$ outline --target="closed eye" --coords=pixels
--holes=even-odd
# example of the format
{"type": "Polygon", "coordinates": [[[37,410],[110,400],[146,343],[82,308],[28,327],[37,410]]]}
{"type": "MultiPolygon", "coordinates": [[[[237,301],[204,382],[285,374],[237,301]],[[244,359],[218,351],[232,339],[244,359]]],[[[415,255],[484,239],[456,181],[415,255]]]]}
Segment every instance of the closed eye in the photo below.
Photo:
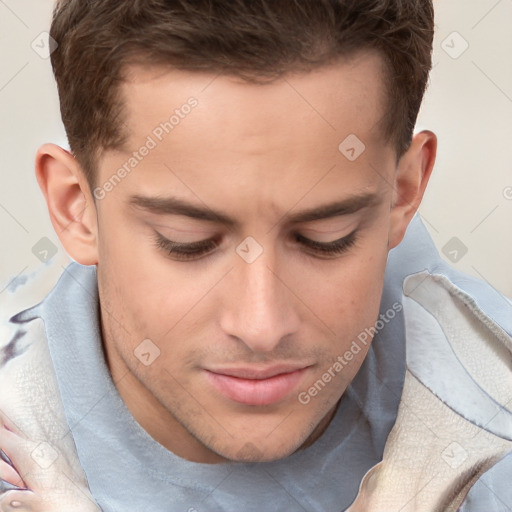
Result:
{"type": "Polygon", "coordinates": [[[295,240],[303,246],[306,250],[306,252],[310,252],[319,257],[328,258],[332,258],[342,254],[355,244],[357,236],[356,229],[346,236],[330,242],[320,242],[306,238],[300,234],[295,234],[295,240]]]}
{"type": "MultiPolygon", "coordinates": [[[[191,261],[203,258],[212,254],[215,249],[220,245],[220,236],[208,239],[190,243],[182,243],[170,240],[164,237],[159,233],[155,231],[155,237],[154,242],[157,247],[162,250],[171,258],[180,261],[191,261]]],[[[342,254],[355,244],[357,232],[355,230],[344,237],[338,239],[331,242],[320,242],[309,239],[298,233],[293,234],[294,241],[298,243],[303,249],[307,253],[319,258],[333,258],[342,254]]]]}
{"type": "Polygon", "coordinates": [[[188,261],[198,259],[212,252],[220,243],[218,237],[190,243],[181,243],[170,240],[164,237],[159,233],[155,231],[156,236],[155,241],[155,245],[160,249],[167,253],[171,257],[180,261],[188,261]]]}

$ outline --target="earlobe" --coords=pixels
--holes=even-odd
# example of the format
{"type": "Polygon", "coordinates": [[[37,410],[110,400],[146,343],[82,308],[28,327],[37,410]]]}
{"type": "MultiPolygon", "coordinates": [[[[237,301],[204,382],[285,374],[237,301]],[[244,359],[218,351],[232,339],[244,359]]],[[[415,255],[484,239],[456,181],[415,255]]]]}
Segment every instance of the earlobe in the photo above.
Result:
{"type": "Polygon", "coordinates": [[[395,175],[392,206],[391,210],[388,249],[392,248],[398,245],[404,237],[407,227],[418,209],[422,199],[434,166],[437,148],[437,137],[432,131],[422,131],[414,136],[410,146],[399,161],[395,175]]]}
{"type": "Polygon", "coordinates": [[[46,200],[52,225],[67,253],[76,261],[84,265],[92,265],[97,264],[97,227],[95,206],[86,180],[77,161],[72,154],[60,147],[53,144],[45,144],[36,152],[35,169],[37,181],[46,200]]]}

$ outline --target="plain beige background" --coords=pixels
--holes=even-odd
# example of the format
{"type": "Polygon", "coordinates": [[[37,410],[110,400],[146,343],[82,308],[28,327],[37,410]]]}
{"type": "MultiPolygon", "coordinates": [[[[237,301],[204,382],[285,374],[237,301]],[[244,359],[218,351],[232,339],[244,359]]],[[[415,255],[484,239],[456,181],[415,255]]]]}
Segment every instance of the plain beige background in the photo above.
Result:
{"type": "MultiPolygon", "coordinates": [[[[502,293],[512,297],[512,59],[512,0],[447,0],[436,2],[436,34],[433,72],[417,128],[429,128],[439,136],[438,161],[420,213],[442,254],[461,270],[485,280],[502,293]]],[[[36,148],[45,141],[67,146],[66,139],[60,120],[56,90],[41,33],[48,30],[52,5],[51,0],[0,0],[0,116],[1,121],[0,146],[0,319],[40,300],[51,288],[69,260],[61,247],[50,223],[45,204],[34,177],[33,164],[36,148]],[[53,246],[58,250],[48,262],[41,261],[41,250],[53,246]]]]}

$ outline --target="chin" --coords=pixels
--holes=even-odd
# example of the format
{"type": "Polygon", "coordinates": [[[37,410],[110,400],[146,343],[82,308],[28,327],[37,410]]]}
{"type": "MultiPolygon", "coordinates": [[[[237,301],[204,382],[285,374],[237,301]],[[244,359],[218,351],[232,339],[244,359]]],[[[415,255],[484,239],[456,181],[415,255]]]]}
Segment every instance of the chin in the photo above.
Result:
{"type": "Polygon", "coordinates": [[[234,462],[242,462],[246,463],[257,462],[271,462],[285,458],[299,450],[306,440],[301,439],[292,444],[288,435],[286,439],[287,443],[283,444],[278,442],[271,443],[268,439],[264,440],[257,440],[237,443],[236,447],[232,445],[223,450],[215,450],[218,454],[227,459],[234,462]]]}

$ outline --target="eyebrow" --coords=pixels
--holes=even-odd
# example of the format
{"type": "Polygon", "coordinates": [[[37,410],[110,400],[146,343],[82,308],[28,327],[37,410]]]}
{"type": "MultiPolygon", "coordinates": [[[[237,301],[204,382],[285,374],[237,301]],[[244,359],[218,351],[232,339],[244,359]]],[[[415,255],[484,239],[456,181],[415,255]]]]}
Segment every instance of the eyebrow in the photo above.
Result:
{"type": "MultiPolygon", "coordinates": [[[[137,195],[133,195],[127,200],[130,205],[158,215],[178,215],[223,224],[229,227],[236,227],[239,222],[221,212],[213,210],[205,206],[199,206],[178,198],[172,197],[163,198],[137,195]]],[[[350,197],[296,213],[289,213],[282,216],[286,221],[292,223],[301,223],[330,218],[354,213],[360,210],[378,205],[382,199],[377,193],[367,193],[350,197]]]]}

